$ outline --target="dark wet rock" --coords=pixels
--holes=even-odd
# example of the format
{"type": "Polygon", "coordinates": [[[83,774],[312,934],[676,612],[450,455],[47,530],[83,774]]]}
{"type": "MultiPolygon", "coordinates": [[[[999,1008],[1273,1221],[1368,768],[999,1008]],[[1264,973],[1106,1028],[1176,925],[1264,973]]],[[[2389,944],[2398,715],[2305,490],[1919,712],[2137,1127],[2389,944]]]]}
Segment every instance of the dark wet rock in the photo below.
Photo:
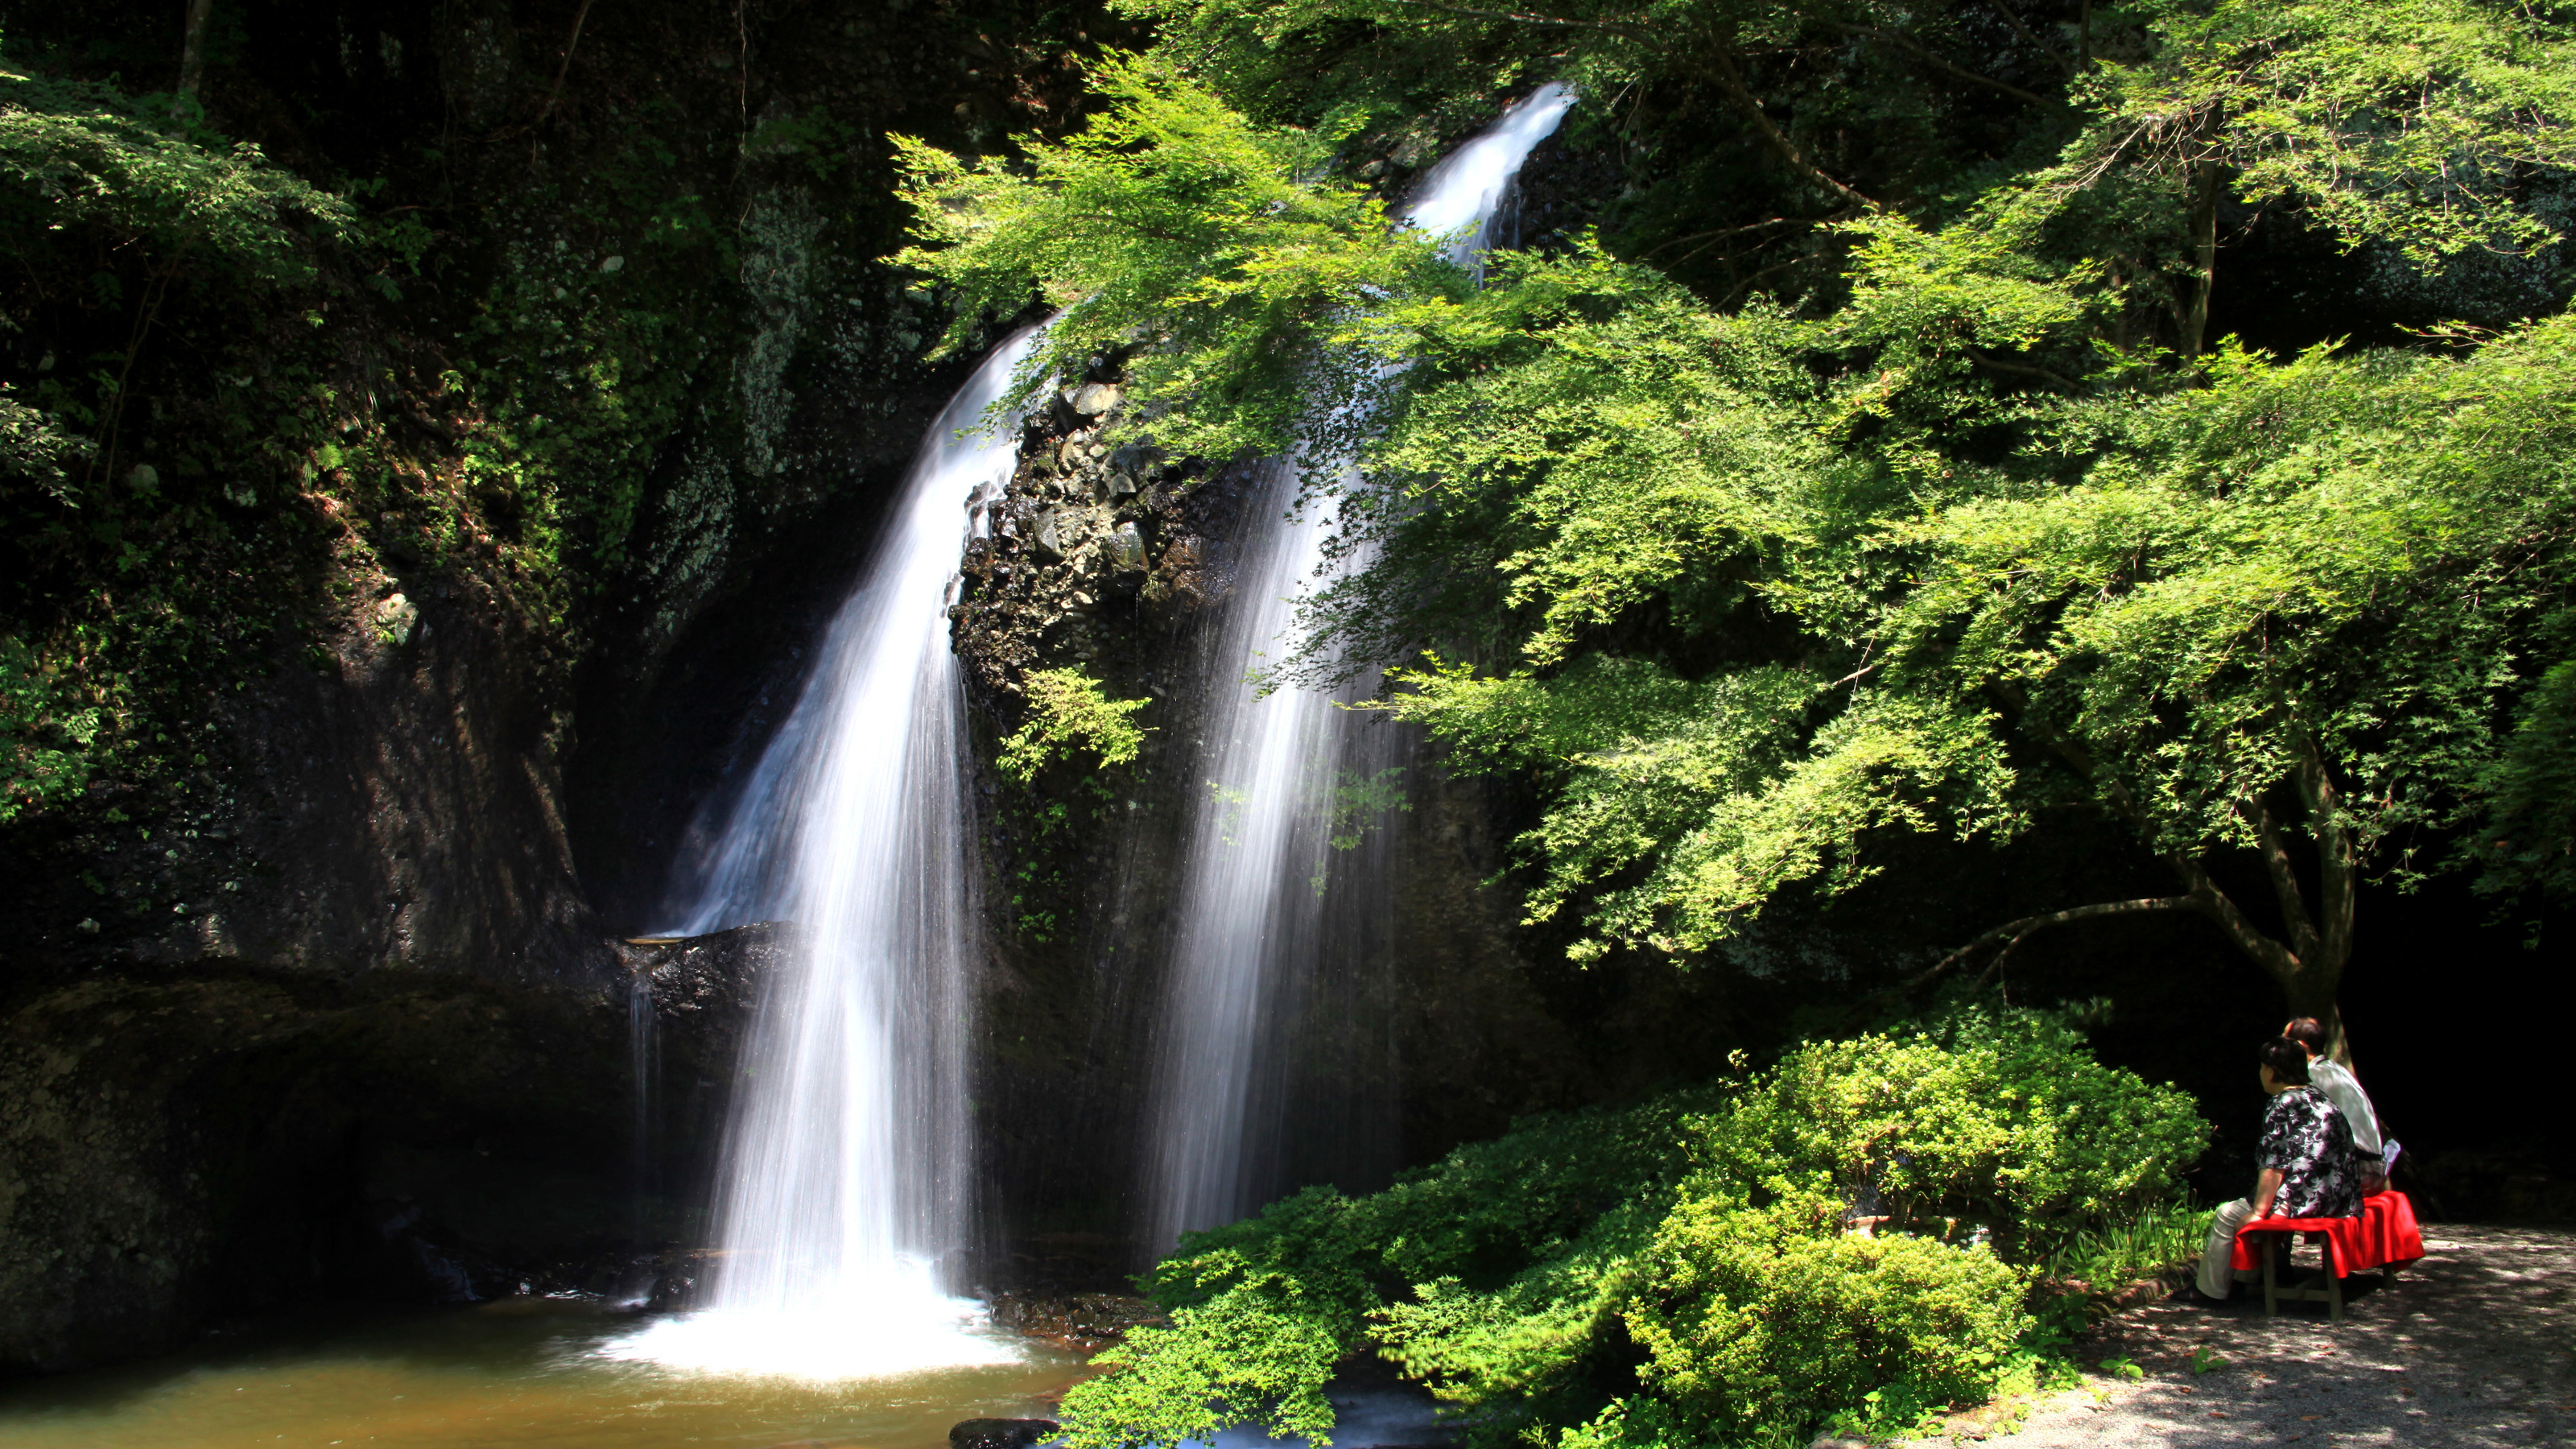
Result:
{"type": "Polygon", "coordinates": [[[1091,1352],[1119,1341],[1136,1326],[1165,1326],[1169,1320],[1153,1302],[1133,1295],[1104,1292],[1031,1292],[1006,1292],[993,1297],[990,1310],[994,1324],[1080,1352],[1091,1352]]]}
{"type": "Polygon", "coordinates": [[[1117,387],[1094,380],[1059,392],[1062,407],[1042,410],[1026,423],[1014,476],[987,509],[987,534],[969,544],[964,564],[966,595],[952,613],[955,646],[968,667],[970,686],[990,716],[1016,724],[1020,681],[1031,670],[1079,665],[1119,685],[1128,698],[1144,691],[1122,677],[1153,646],[1144,635],[1181,628],[1212,591],[1196,547],[1175,556],[1176,569],[1193,571],[1156,591],[1155,540],[1190,532],[1201,511],[1197,489],[1211,471],[1202,460],[1168,460],[1119,421],[1117,387]],[[1140,612],[1137,599],[1153,594],[1151,614],[1140,612]]]}
{"type": "Polygon", "coordinates": [[[623,988],[574,994],[444,972],[322,974],[210,957],[181,966],[102,969],[19,993],[0,1009],[0,1372],[73,1368],[174,1348],[210,1319],[322,1295],[441,1304],[528,1292],[581,1292],[622,1300],[660,1293],[656,1280],[692,1269],[639,1262],[664,1246],[703,1238],[703,1196],[757,984],[786,948],[780,928],[763,926],[683,941],[600,944],[601,957],[623,967],[623,988]],[[649,1097],[639,1143],[634,1083],[638,985],[649,989],[649,1097]]]}
{"type": "Polygon", "coordinates": [[[1053,1420],[980,1418],[960,1422],[949,1430],[950,1449],[1028,1449],[1057,1432],[1059,1427],[1053,1420]]]}
{"type": "Polygon", "coordinates": [[[1136,525],[1132,521],[1123,523],[1111,534],[1109,541],[1109,554],[1113,567],[1121,572],[1140,572],[1145,568],[1146,544],[1136,525]]]}

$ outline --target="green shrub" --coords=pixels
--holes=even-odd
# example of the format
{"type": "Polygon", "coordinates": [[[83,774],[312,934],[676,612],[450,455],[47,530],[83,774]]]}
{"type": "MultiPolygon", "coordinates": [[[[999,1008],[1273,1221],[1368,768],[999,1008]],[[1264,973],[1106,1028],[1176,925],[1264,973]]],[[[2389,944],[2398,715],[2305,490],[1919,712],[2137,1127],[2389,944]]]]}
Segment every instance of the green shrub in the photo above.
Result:
{"type": "Polygon", "coordinates": [[[1874,1035],[1799,1048],[1708,1127],[1705,1172],[1719,1180],[1766,1184],[1772,1191],[1851,1195],[1865,1183],[1899,1229],[1947,1231],[1954,1222],[1987,1227],[2017,1260],[2033,1261],[2069,1233],[2119,1210],[2178,1193],[2181,1170],[2197,1157],[2208,1133],[2186,1094],[2102,1065],[2083,1049],[2081,1033],[2057,1017],[2035,1012],[1964,1012],[1907,1035],[1874,1035]]]}
{"type": "Polygon", "coordinates": [[[1900,1404],[1907,1408],[1986,1399],[2032,1322],[2023,1304],[2024,1274],[1983,1246],[1967,1247],[1899,1233],[1865,1237],[1841,1231],[1838,1199],[1802,1196],[1751,1209],[1738,1198],[1707,1197],[1685,1202],[1666,1219],[1655,1240],[1652,1274],[1624,1316],[1629,1332],[1649,1357],[1637,1376],[1704,1437],[1729,1444],[1802,1443],[1807,1427],[1828,1412],[1900,1404]]]}
{"type": "Polygon", "coordinates": [[[997,764],[1002,771],[1027,785],[1051,762],[1072,759],[1077,749],[1093,751],[1103,767],[1131,763],[1136,757],[1148,727],[1135,725],[1130,717],[1152,699],[1111,700],[1100,683],[1078,667],[1033,671],[1024,680],[1027,714],[1022,726],[1004,740],[997,764]]]}
{"type": "Polygon", "coordinates": [[[2207,1135],[2186,1096],[2093,1061],[2076,1030],[2048,1012],[1962,1010],[1914,1030],[1801,1046],[1768,1072],[1630,1108],[1534,1118],[1357,1201],[1314,1187],[1228,1228],[1189,1236],[1144,1284],[1173,1314],[1173,1328],[1139,1333],[1107,1360],[1126,1370],[1076,1387],[1063,1404],[1074,1449],[1176,1443],[1249,1418],[1327,1445],[1332,1413],[1323,1389],[1340,1358],[1372,1351],[1467,1415],[1472,1437],[1583,1449],[1614,1444],[1787,1445],[1828,1422],[1900,1429],[1929,1410],[2027,1380],[2047,1333],[2027,1301],[2040,1259],[2170,1196],[2207,1135]],[[1886,1220],[1872,1237],[1847,1231],[1864,1186],[1886,1220]]]}

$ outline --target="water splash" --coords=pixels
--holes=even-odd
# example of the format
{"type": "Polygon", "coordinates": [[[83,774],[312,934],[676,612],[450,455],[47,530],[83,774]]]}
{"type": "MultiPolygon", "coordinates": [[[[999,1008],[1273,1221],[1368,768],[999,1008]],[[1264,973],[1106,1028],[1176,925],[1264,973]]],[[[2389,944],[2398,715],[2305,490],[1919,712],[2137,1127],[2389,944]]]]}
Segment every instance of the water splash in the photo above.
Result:
{"type": "MultiPolygon", "coordinates": [[[[1351,852],[1335,852],[1335,806],[1352,793],[1383,792],[1408,754],[1393,727],[1365,728],[1322,693],[1285,690],[1260,698],[1240,682],[1246,664],[1292,647],[1296,594],[1324,564],[1335,520],[1311,506],[1246,542],[1232,610],[1199,677],[1210,682],[1198,769],[1209,784],[1190,834],[1155,1091],[1148,1247],[1165,1250],[1181,1232],[1236,1220],[1287,1185],[1283,1123],[1298,1018],[1350,1028],[1356,974],[1386,948],[1391,908],[1383,831],[1361,833],[1351,852]]],[[[1574,98],[1552,83],[1527,98],[1428,174],[1405,217],[1424,230],[1458,235],[1454,256],[1473,262],[1527,154],[1554,131],[1574,98]]],[[[1296,497],[1296,469],[1276,464],[1250,505],[1255,520],[1290,511],[1296,497]]],[[[1354,1121],[1341,1135],[1365,1138],[1372,1123],[1354,1121]]]]}
{"type": "Polygon", "coordinates": [[[659,1322],[604,1352],[691,1368],[826,1379],[1010,1361],[1008,1345],[977,1330],[974,1306],[951,1296],[972,1212],[965,1073],[968,968],[975,918],[962,687],[946,624],[970,513],[998,493],[1013,467],[1012,435],[982,436],[980,421],[1036,338],[1032,328],[995,350],[932,426],[856,588],[834,618],[798,701],[692,870],[672,934],[692,935],[768,919],[798,924],[788,964],[765,986],[748,1039],[718,1186],[716,1270],[698,1312],[659,1322]]]}

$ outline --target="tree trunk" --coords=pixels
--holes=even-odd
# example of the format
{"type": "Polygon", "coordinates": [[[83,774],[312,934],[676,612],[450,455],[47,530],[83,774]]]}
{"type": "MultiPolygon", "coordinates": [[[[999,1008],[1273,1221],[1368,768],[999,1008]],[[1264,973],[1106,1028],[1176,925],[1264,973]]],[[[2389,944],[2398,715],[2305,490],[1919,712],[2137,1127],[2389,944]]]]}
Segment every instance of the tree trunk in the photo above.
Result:
{"type": "Polygon", "coordinates": [[[180,96],[196,99],[202,82],[204,36],[213,0],[188,0],[185,16],[183,47],[177,92],[180,96]]]}
{"type": "Polygon", "coordinates": [[[2216,161],[2202,161],[2196,165],[2193,180],[2194,199],[2191,223],[2197,281],[2194,297],[2184,322],[2181,352],[2185,358],[2195,357],[2203,350],[2214,285],[2217,223],[2220,194],[2220,169],[2216,161]]]}
{"type": "Polygon", "coordinates": [[[2340,971],[2336,970],[2332,979],[2284,984],[2285,996],[2291,1017],[2313,1017],[2325,1028],[2326,1038],[2323,1054],[2349,1068],[2353,1065],[2349,1042],[2340,1019],[2337,1000],[2340,971]]]}

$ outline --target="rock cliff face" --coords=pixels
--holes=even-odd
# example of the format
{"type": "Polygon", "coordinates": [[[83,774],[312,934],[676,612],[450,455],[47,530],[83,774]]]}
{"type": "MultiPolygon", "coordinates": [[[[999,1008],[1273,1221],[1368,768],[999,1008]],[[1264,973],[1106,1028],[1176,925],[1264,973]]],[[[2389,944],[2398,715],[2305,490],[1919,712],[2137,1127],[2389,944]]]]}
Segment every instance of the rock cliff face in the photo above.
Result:
{"type": "Polygon", "coordinates": [[[579,887],[563,818],[560,766],[572,729],[534,660],[544,646],[507,618],[484,578],[469,571],[405,578],[369,565],[342,574],[347,601],[322,629],[279,640],[256,687],[210,698],[207,711],[231,749],[200,761],[171,795],[104,788],[105,809],[51,842],[21,841],[39,888],[17,904],[23,929],[0,958],[31,970],[220,959],[329,970],[385,965],[596,990],[615,965],[579,887]]]}

